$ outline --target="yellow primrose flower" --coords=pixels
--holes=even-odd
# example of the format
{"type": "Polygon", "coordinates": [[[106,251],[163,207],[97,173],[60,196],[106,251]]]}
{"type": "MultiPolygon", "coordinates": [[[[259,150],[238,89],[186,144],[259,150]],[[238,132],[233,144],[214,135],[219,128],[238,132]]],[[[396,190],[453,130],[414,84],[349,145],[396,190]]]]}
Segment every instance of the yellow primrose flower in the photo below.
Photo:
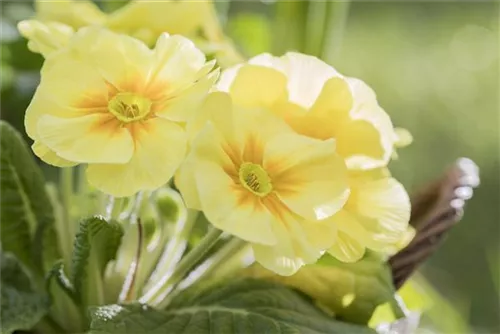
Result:
{"type": "Polygon", "coordinates": [[[36,19],[45,22],[58,22],[69,26],[75,29],[91,25],[96,25],[103,24],[106,19],[106,14],[102,12],[96,4],[89,0],[35,0],[36,19]]]}
{"type": "Polygon", "coordinates": [[[337,242],[329,251],[343,261],[355,261],[362,256],[366,247],[380,250],[397,242],[404,234],[407,228],[410,210],[408,197],[403,187],[395,180],[388,175],[384,168],[394,153],[394,147],[410,142],[411,138],[407,132],[395,130],[388,115],[378,104],[375,94],[366,84],[357,79],[344,77],[329,65],[314,57],[291,52],[280,58],[265,54],[253,58],[248,63],[235,66],[224,71],[217,86],[218,90],[229,92],[235,104],[247,108],[256,107],[263,108],[283,119],[298,133],[313,138],[324,140],[335,139],[337,153],[343,157],[349,170],[349,185],[352,191],[345,209],[330,219],[337,242]]]}
{"type": "Polygon", "coordinates": [[[206,63],[205,56],[185,37],[162,34],[153,50],[138,40],[97,27],[81,28],[71,39],[66,47],[48,56],[41,71],[41,82],[26,113],[25,122],[27,134],[34,140],[33,151],[45,162],[58,166],[69,166],[83,163],[88,165],[86,174],[89,182],[101,191],[117,196],[129,196],[140,190],[155,189],[168,181],[184,158],[186,149],[186,135],[182,124],[187,121],[202,102],[218,75],[217,71],[209,73],[214,65],[214,61],[206,63]]]}
{"type": "Polygon", "coordinates": [[[333,244],[334,236],[325,221],[344,206],[348,194],[345,163],[335,152],[334,140],[319,140],[299,135],[273,114],[259,108],[233,108],[231,99],[227,93],[215,92],[209,95],[201,112],[208,121],[192,143],[191,150],[176,175],[176,184],[189,208],[201,210],[215,227],[250,242],[254,252],[255,259],[265,267],[282,275],[291,275],[304,264],[313,263],[321,256],[322,252],[333,244]]]}
{"type": "Polygon", "coordinates": [[[213,0],[197,1],[181,0],[147,1],[133,0],[109,15],[102,13],[96,5],[90,1],[82,0],[64,0],[56,1],[36,0],[37,15],[34,19],[20,22],[18,26],[20,33],[29,40],[28,46],[32,52],[41,53],[45,58],[51,52],[63,47],[73,33],[80,28],[87,26],[101,26],[113,31],[126,34],[143,41],[149,46],[153,46],[160,35],[164,32],[171,34],[179,34],[190,38],[204,53],[215,55],[219,63],[227,67],[244,61],[232,43],[224,34],[218,20],[213,0]]]}
{"type": "Polygon", "coordinates": [[[220,38],[217,26],[213,27],[217,19],[213,6],[213,1],[209,0],[205,1],[189,1],[167,0],[153,2],[151,1],[135,1],[130,1],[130,2],[110,15],[105,25],[110,29],[119,32],[125,33],[145,41],[147,43],[154,42],[161,33],[166,32],[173,34],[179,34],[190,37],[194,37],[202,30],[213,38],[220,38]]]}

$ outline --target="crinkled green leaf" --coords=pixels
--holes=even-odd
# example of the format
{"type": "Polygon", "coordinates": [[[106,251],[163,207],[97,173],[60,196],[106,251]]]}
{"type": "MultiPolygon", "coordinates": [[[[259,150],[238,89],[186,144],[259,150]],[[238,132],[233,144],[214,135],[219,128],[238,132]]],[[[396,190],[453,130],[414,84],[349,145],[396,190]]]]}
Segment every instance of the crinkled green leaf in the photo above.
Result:
{"type": "Polygon", "coordinates": [[[1,189],[0,210],[1,242],[4,250],[14,253],[18,259],[30,269],[35,269],[39,275],[43,273],[43,264],[54,259],[58,253],[53,227],[54,217],[51,204],[44,187],[44,179],[41,171],[35,162],[21,135],[7,123],[0,121],[0,140],[1,144],[0,167],[0,185],[1,189]],[[51,246],[50,259],[44,259],[44,254],[45,246],[51,246]]]}
{"type": "Polygon", "coordinates": [[[256,264],[243,272],[244,276],[263,278],[272,281],[279,282],[299,290],[314,299],[316,303],[339,319],[354,323],[367,324],[377,306],[387,302],[393,300],[395,292],[392,282],[390,271],[385,262],[375,254],[368,252],[363,259],[355,263],[342,263],[326,253],[316,264],[304,266],[294,275],[286,277],[280,276],[256,264]]]}
{"type": "Polygon", "coordinates": [[[246,279],[227,283],[205,291],[190,299],[186,299],[184,304],[177,304],[175,308],[169,308],[164,311],[156,310],[147,306],[138,304],[128,305],[109,305],[90,309],[91,323],[91,333],[96,334],[158,333],[167,334],[188,333],[192,334],[239,333],[286,333],[307,334],[334,333],[364,334],[375,333],[370,328],[340,322],[328,316],[318,309],[300,294],[282,285],[270,282],[251,279],[246,279]]]}
{"type": "Polygon", "coordinates": [[[103,290],[102,281],[107,263],[115,258],[123,233],[122,225],[115,221],[106,221],[103,217],[95,216],[81,221],[79,230],[75,238],[72,258],[70,279],[73,284],[78,300],[84,305],[94,305],[102,300],[104,291],[103,290]]]}
{"type": "Polygon", "coordinates": [[[7,333],[11,333],[17,330],[29,330],[38,323],[43,316],[47,313],[50,306],[50,301],[48,295],[44,293],[40,293],[35,290],[28,274],[13,254],[1,252],[0,256],[1,266],[0,265],[1,277],[0,291],[1,298],[0,321],[0,331],[2,334],[7,333]]]}

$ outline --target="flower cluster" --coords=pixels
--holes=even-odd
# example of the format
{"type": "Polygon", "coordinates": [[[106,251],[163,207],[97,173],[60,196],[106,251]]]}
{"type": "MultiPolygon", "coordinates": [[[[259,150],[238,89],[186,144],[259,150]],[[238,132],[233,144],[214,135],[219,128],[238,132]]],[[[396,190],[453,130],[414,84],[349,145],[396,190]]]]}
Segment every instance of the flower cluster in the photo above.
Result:
{"type": "Polygon", "coordinates": [[[80,29],[89,26],[99,26],[115,32],[126,34],[142,41],[149,46],[154,46],[161,33],[178,34],[188,37],[199,47],[215,55],[219,61],[225,64],[231,64],[242,60],[230,41],[222,32],[212,0],[194,1],[176,1],[172,0],[150,1],[132,0],[124,6],[109,14],[105,13],[90,0],[63,0],[59,1],[45,0],[34,0],[37,13],[36,17],[30,20],[20,21],[19,30],[23,36],[29,40],[28,46],[32,52],[40,53],[45,57],[52,52],[66,45],[70,36],[80,29]]]}
{"type": "MultiPolygon", "coordinates": [[[[59,6],[65,20],[59,19],[57,11],[45,10],[49,3],[38,1],[39,15],[45,22],[33,21],[21,23],[20,30],[28,37],[31,50],[42,53],[46,59],[41,74],[41,82],[26,113],[25,124],[28,135],[34,140],[33,151],[47,163],[64,168],[85,163],[88,182],[101,191],[116,196],[129,196],[144,190],[152,191],[167,183],[175,175],[175,183],[188,207],[202,212],[215,227],[250,243],[256,260],[265,267],[283,275],[292,275],[303,265],[316,262],[326,251],[342,261],[355,261],[361,258],[367,248],[386,253],[394,252],[408,237],[409,199],[402,185],[390,175],[387,166],[397,147],[407,145],[411,139],[404,130],[394,128],[388,115],[379,105],[373,91],[362,81],[344,76],[317,58],[297,53],[288,53],[281,57],[263,54],[225,70],[219,80],[214,61],[207,62],[204,54],[187,38],[161,32],[187,33],[199,26],[193,22],[179,22],[155,16],[155,8],[137,1],[107,17],[89,3],[66,1],[66,6],[59,6]],[[155,22],[177,22],[171,27],[141,22],[147,17],[155,22]],[[152,49],[148,46],[156,35],[160,36],[152,49]],[[89,12],[84,16],[77,15],[79,11],[89,12]]],[[[189,2],[177,5],[162,1],[157,6],[178,6],[189,12],[189,2]]]]}

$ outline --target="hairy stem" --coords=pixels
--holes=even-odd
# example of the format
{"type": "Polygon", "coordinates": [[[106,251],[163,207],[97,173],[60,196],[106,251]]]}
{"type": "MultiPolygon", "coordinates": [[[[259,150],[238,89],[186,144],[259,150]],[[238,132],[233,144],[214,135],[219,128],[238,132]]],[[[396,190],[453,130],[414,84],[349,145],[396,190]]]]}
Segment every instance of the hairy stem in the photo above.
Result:
{"type": "Polygon", "coordinates": [[[153,305],[159,305],[168,294],[186,275],[215,244],[222,233],[222,231],[212,227],[209,231],[196,247],[189,252],[178,264],[173,271],[171,275],[163,277],[148,293],[140,299],[140,302],[145,303],[149,303],[153,305]]]}

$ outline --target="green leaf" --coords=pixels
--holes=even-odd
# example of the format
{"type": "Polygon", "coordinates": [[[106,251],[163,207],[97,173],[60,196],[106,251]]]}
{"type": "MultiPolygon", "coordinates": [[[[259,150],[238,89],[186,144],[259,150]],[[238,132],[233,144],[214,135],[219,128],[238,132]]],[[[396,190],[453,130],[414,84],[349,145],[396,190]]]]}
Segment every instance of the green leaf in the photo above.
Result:
{"type": "Polygon", "coordinates": [[[250,279],[246,279],[224,284],[201,293],[173,309],[171,308],[164,311],[156,310],[145,305],[109,305],[90,309],[91,321],[91,333],[95,334],[116,333],[124,334],[131,333],[190,333],[194,334],[227,333],[306,333],[314,334],[327,333],[358,333],[363,334],[374,333],[371,329],[364,327],[340,322],[328,316],[315,307],[300,294],[284,286],[269,282],[250,279]]]}
{"type": "Polygon", "coordinates": [[[119,246],[123,235],[123,230],[120,224],[115,221],[107,221],[102,217],[97,216],[85,219],[80,224],[80,228],[75,238],[72,258],[70,279],[73,284],[78,300],[84,305],[96,305],[101,304],[104,297],[103,279],[104,273],[107,263],[115,258],[119,246]]]}
{"type": "Polygon", "coordinates": [[[355,263],[342,263],[326,253],[316,264],[304,266],[294,275],[286,277],[277,275],[265,269],[259,265],[255,265],[243,271],[242,275],[283,283],[300,291],[311,297],[320,306],[327,311],[332,313],[339,319],[354,323],[367,324],[377,306],[394,299],[395,290],[393,286],[390,271],[386,263],[374,253],[368,252],[363,259],[355,263]]]}
{"type": "Polygon", "coordinates": [[[28,330],[35,326],[47,312],[50,306],[49,296],[44,293],[39,293],[35,291],[29,276],[25,270],[13,254],[1,252],[0,257],[1,265],[0,269],[1,273],[1,279],[0,292],[1,296],[0,323],[0,331],[2,334],[7,333],[11,333],[17,330],[28,330]]]}
{"type": "MultiPolygon", "coordinates": [[[[35,162],[21,135],[7,123],[0,121],[0,141],[1,145],[0,168],[0,186],[2,195],[0,201],[0,210],[1,242],[4,250],[14,253],[19,260],[29,268],[35,270],[39,274],[43,274],[44,254],[44,243],[53,232],[46,232],[54,225],[54,217],[51,204],[44,187],[44,179],[42,173],[35,162]]],[[[53,237],[50,242],[53,250],[57,242],[53,237]]]]}

